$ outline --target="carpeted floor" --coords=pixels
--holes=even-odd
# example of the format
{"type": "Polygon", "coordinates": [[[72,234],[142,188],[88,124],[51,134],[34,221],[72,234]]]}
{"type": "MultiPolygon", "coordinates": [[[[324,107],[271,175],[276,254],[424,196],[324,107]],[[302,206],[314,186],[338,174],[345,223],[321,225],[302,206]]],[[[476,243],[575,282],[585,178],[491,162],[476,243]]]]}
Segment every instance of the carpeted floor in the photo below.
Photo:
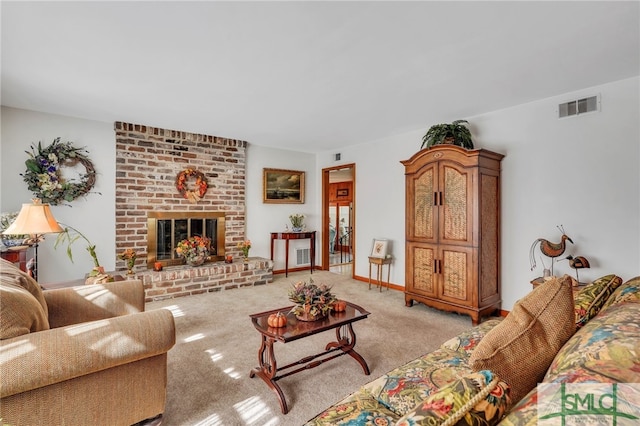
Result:
{"type": "MultiPolygon", "coordinates": [[[[177,327],[176,345],[169,353],[167,403],[162,426],[189,425],[300,425],[369,381],[404,363],[436,348],[443,342],[471,326],[470,317],[441,312],[417,303],[409,309],[404,304],[404,295],[401,291],[369,289],[367,284],[344,276],[324,271],[316,271],[312,276],[307,272],[290,273],[288,279],[279,274],[270,285],[242,288],[148,303],[146,310],[165,308],[174,312],[177,327]],[[318,284],[327,283],[339,298],[358,304],[372,314],[367,319],[354,323],[357,341],[355,348],[367,361],[372,375],[365,376],[359,364],[349,356],[343,356],[315,368],[278,380],[289,405],[289,413],[283,416],[275,393],[258,377],[249,378],[249,371],[258,365],[259,334],[250,321],[250,314],[290,305],[287,295],[291,283],[311,278],[318,284]]],[[[322,351],[326,343],[335,339],[334,330],[285,344],[276,342],[274,349],[277,362],[282,365],[322,351]]]]}

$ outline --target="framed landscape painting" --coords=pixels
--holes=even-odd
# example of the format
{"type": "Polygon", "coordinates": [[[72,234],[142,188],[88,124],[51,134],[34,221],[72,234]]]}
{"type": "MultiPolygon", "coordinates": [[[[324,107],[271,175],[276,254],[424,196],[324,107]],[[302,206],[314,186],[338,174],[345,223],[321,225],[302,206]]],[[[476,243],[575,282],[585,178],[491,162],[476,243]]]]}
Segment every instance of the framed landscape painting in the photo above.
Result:
{"type": "Polygon", "coordinates": [[[305,173],[301,171],[277,169],[263,168],[263,203],[295,203],[304,204],[305,180],[305,173]]]}

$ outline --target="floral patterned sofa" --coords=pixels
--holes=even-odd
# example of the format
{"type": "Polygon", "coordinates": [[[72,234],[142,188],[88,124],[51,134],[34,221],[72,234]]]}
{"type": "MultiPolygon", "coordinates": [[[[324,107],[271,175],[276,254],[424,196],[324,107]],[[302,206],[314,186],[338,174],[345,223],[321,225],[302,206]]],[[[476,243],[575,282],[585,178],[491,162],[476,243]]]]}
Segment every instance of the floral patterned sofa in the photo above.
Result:
{"type": "MultiPolygon", "coordinates": [[[[640,276],[623,283],[616,275],[608,275],[597,280],[587,286],[574,298],[569,288],[561,297],[571,302],[571,330],[557,341],[559,345],[548,354],[537,377],[523,388],[518,375],[510,376],[510,370],[519,374],[530,369],[527,363],[540,357],[528,355],[537,347],[547,346],[534,341],[533,349],[515,339],[517,346],[528,353],[519,353],[508,370],[503,370],[504,365],[497,365],[491,370],[484,368],[480,347],[502,327],[503,332],[524,335],[537,326],[527,323],[520,332],[517,324],[507,324],[509,317],[518,315],[520,300],[505,319],[490,319],[446,342],[433,352],[420,357],[372,381],[307,422],[306,426],[335,425],[392,425],[403,426],[424,424],[537,425],[537,400],[536,383],[541,382],[615,382],[640,383],[640,276]]],[[[534,313],[535,321],[546,321],[553,333],[562,328],[559,311],[549,311],[549,306],[561,306],[562,311],[568,308],[552,296],[546,306],[534,313]]],[[[539,287],[523,299],[537,299],[547,297],[549,291],[541,290],[533,295],[539,287]]],[[[494,353],[500,355],[511,350],[502,344],[494,353]]],[[[532,313],[531,305],[524,309],[532,313]]]]}

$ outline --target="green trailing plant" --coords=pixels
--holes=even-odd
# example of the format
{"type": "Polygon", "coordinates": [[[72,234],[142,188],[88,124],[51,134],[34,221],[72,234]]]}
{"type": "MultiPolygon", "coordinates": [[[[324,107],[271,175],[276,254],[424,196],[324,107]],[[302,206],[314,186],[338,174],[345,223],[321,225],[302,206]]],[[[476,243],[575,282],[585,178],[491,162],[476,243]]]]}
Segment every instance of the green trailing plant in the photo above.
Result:
{"type": "Polygon", "coordinates": [[[88,251],[93,260],[95,268],[101,266],[98,260],[96,252],[96,245],[91,243],[86,236],[76,229],[70,226],[60,223],[59,223],[64,229],[63,233],[58,234],[54,247],[56,249],[61,244],[67,243],[67,249],[66,251],[67,255],[73,264],[73,256],[71,248],[74,242],[78,241],[79,239],[83,239],[87,244],[86,250],[88,251]]]}
{"type": "Polygon", "coordinates": [[[468,124],[468,120],[456,120],[449,124],[444,123],[431,126],[431,127],[423,137],[421,149],[428,148],[440,144],[453,144],[468,149],[472,149],[474,148],[470,131],[466,124],[468,124]]]}

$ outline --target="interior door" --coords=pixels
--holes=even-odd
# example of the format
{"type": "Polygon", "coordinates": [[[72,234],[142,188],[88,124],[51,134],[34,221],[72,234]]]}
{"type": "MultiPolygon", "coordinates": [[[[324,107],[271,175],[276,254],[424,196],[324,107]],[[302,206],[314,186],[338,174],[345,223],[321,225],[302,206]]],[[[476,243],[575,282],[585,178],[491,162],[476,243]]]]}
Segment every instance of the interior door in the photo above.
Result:
{"type": "Polygon", "coordinates": [[[351,262],[351,257],[353,250],[353,237],[352,239],[353,228],[352,224],[353,218],[353,214],[352,203],[348,202],[336,202],[330,203],[329,210],[329,251],[331,254],[340,253],[340,260],[336,257],[332,263],[340,263],[351,262]]]}
{"type": "MultiPolygon", "coordinates": [[[[322,223],[322,251],[321,255],[322,263],[321,269],[328,271],[332,263],[331,259],[335,260],[337,255],[337,263],[350,264],[349,270],[353,268],[355,259],[354,254],[356,249],[354,245],[356,228],[355,223],[355,164],[348,164],[329,168],[322,169],[322,202],[323,206],[322,223]],[[336,189],[336,183],[347,182],[348,189],[341,185],[336,189]],[[339,260],[342,254],[342,262],[339,260]]],[[[353,277],[353,269],[349,272],[353,277]]]]}

